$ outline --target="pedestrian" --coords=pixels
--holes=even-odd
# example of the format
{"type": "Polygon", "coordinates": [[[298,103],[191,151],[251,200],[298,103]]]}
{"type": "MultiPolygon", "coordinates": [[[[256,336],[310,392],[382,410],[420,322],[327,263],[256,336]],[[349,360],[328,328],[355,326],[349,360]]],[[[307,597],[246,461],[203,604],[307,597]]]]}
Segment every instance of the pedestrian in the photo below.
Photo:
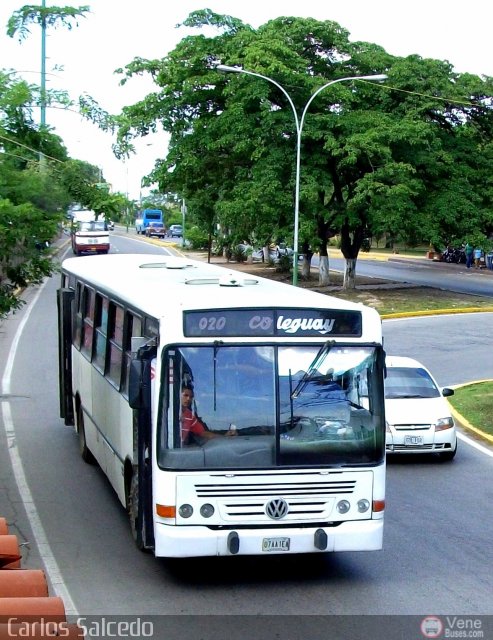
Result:
{"type": "Polygon", "coordinates": [[[473,247],[468,241],[465,246],[466,264],[466,266],[468,269],[472,267],[473,261],[473,247]]]}
{"type": "Polygon", "coordinates": [[[474,258],[475,268],[478,269],[480,268],[480,263],[482,252],[481,248],[475,248],[474,251],[474,258]]]}

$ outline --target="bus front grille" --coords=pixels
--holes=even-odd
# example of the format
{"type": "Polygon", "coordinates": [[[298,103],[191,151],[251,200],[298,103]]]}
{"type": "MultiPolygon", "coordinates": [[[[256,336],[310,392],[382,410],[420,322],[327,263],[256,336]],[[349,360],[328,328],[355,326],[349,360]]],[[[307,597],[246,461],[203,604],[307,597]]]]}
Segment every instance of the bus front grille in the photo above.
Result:
{"type": "Polygon", "coordinates": [[[342,481],[300,482],[255,483],[195,484],[195,490],[198,498],[216,498],[220,499],[249,497],[268,498],[274,495],[281,495],[285,498],[328,496],[353,493],[356,484],[355,480],[342,481]]]}

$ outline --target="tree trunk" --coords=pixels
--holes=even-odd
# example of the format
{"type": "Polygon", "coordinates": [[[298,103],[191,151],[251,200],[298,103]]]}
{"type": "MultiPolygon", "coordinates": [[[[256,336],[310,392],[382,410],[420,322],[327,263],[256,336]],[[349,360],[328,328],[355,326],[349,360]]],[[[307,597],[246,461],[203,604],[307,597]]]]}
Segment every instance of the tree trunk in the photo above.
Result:
{"type": "Polygon", "coordinates": [[[319,260],[319,286],[326,286],[330,284],[329,269],[329,259],[328,255],[320,255],[319,260]]]}
{"type": "Polygon", "coordinates": [[[356,276],[356,264],[357,260],[353,258],[350,259],[346,258],[345,267],[343,287],[344,290],[352,289],[356,288],[355,282],[356,276]]]}
{"type": "MultiPolygon", "coordinates": [[[[311,261],[309,260],[307,254],[303,255],[303,259],[301,262],[301,276],[304,280],[308,280],[310,277],[310,273],[311,261]]],[[[293,269],[298,267],[300,265],[294,265],[293,263],[293,269]]]]}

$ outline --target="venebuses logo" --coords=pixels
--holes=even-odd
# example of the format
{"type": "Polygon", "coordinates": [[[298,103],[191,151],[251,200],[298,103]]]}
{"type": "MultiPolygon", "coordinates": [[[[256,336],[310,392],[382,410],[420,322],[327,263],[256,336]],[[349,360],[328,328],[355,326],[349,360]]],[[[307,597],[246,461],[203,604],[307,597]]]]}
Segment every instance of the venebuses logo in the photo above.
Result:
{"type": "Polygon", "coordinates": [[[436,638],[440,637],[447,638],[455,638],[480,640],[485,638],[482,619],[459,616],[445,616],[443,619],[437,616],[427,616],[422,621],[420,626],[422,634],[426,638],[436,638]]]}
{"type": "Polygon", "coordinates": [[[425,638],[438,638],[442,634],[443,628],[443,624],[440,618],[436,616],[426,616],[422,621],[420,627],[422,633],[425,638]]]}

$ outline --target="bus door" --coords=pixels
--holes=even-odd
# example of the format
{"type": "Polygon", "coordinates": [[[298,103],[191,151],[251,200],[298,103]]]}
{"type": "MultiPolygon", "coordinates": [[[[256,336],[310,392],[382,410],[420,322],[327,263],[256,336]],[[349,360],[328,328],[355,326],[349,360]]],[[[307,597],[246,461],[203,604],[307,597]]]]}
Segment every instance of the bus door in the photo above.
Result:
{"type": "Polygon", "coordinates": [[[134,459],[137,463],[134,468],[130,490],[129,513],[133,535],[137,546],[142,549],[154,547],[153,511],[152,478],[152,414],[151,410],[152,362],[156,357],[156,346],[144,346],[138,349],[136,359],[132,361],[131,366],[129,388],[129,404],[134,410],[134,459]]]}
{"type": "Polygon", "coordinates": [[[73,407],[72,378],[72,361],[71,357],[72,335],[72,305],[74,298],[74,289],[61,288],[57,290],[58,322],[59,366],[59,387],[60,417],[64,419],[65,424],[72,426],[75,424],[73,407]]]}

